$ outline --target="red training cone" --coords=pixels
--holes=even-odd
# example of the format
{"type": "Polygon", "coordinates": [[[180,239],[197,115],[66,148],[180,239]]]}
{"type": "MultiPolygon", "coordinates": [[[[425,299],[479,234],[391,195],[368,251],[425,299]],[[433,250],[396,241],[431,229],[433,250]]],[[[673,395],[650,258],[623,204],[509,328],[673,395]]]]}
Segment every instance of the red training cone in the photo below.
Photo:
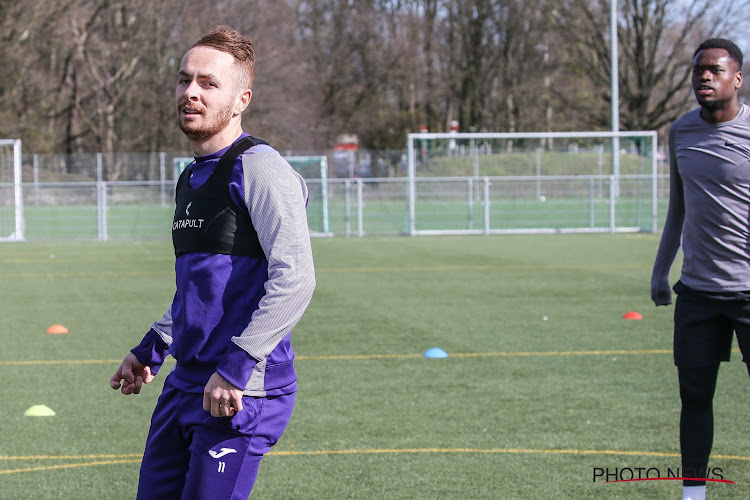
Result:
{"type": "Polygon", "coordinates": [[[634,311],[630,311],[623,316],[624,319],[633,320],[639,320],[643,319],[643,316],[639,313],[634,311]]]}

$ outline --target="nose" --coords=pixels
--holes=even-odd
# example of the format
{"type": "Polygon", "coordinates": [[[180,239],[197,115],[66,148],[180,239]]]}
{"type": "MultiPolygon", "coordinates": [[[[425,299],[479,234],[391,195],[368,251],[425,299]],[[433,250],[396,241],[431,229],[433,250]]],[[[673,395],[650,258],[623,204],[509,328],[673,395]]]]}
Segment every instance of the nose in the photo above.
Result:
{"type": "Polygon", "coordinates": [[[198,90],[199,86],[195,80],[194,80],[190,82],[189,83],[186,89],[185,95],[191,100],[196,100],[198,97],[198,90]]]}
{"type": "Polygon", "coordinates": [[[198,99],[198,85],[196,81],[192,80],[187,82],[181,83],[178,87],[177,92],[178,96],[191,101],[198,99]]]}

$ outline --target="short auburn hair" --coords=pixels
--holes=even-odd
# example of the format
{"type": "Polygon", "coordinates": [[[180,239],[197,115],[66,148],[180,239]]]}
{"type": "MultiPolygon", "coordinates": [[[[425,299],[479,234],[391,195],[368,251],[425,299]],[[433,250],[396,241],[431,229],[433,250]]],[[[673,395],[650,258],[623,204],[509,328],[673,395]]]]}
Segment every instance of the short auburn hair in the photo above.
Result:
{"type": "Polygon", "coordinates": [[[254,81],[254,75],[255,57],[252,40],[242,35],[233,29],[227,26],[218,26],[213,29],[201,37],[191,48],[199,46],[206,46],[229,54],[234,57],[237,68],[237,87],[251,89],[254,81]]]}

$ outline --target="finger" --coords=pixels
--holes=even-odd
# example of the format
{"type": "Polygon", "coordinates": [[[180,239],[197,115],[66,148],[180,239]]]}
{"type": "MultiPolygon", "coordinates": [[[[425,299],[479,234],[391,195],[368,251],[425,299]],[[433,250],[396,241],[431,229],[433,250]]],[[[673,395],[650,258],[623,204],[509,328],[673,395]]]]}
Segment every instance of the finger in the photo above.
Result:
{"type": "Polygon", "coordinates": [[[122,378],[126,380],[131,383],[133,383],[135,378],[132,370],[132,366],[128,363],[124,361],[121,366],[119,371],[122,378]]]}
{"type": "Polygon", "coordinates": [[[241,392],[239,395],[233,394],[232,397],[230,404],[231,402],[231,407],[235,412],[239,412],[242,411],[243,407],[242,397],[241,392]]]}
{"type": "Polygon", "coordinates": [[[145,378],[143,380],[144,383],[149,383],[154,379],[154,375],[151,371],[150,367],[147,365],[144,369],[145,374],[145,378]]]}
{"type": "Polygon", "coordinates": [[[212,416],[217,417],[221,417],[222,415],[222,409],[223,409],[219,401],[214,399],[215,400],[212,400],[211,408],[211,412],[212,416]]]}
{"type": "Polygon", "coordinates": [[[235,409],[232,404],[228,401],[222,401],[219,403],[220,413],[222,417],[230,417],[234,415],[235,411],[235,409]]]}
{"type": "Polygon", "coordinates": [[[207,395],[209,394],[204,394],[203,401],[203,409],[210,412],[212,411],[211,398],[207,395]]]}
{"type": "Polygon", "coordinates": [[[140,376],[136,376],[134,382],[133,386],[134,384],[133,393],[138,395],[141,391],[143,380],[144,379],[140,376]]]}
{"type": "Polygon", "coordinates": [[[121,377],[119,369],[118,370],[110,379],[110,384],[111,388],[115,390],[120,389],[121,385],[120,381],[122,377],[121,377]]]}
{"type": "Polygon", "coordinates": [[[660,305],[666,305],[671,304],[671,294],[668,292],[667,292],[660,294],[658,298],[660,305]]]}
{"type": "Polygon", "coordinates": [[[211,412],[212,416],[217,417],[223,417],[230,416],[233,410],[230,403],[226,399],[219,397],[221,398],[211,398],[211,412]]]}
{"type": "Polygon", "coordinates": [[[133,393],[133,385],[125,379],[122,384],[121,392],[125,395],[129,395],[133,393]]]}

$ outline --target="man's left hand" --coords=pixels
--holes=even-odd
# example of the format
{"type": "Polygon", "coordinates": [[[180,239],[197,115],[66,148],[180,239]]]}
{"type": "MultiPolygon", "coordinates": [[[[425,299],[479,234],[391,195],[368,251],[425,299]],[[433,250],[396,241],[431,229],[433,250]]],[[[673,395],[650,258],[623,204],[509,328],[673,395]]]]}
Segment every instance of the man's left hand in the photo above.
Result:
{"type": "Polygon", "coordinates": [[[213,417],[229,417],[233,416],[243,408],[242,401],[243,391],[230,383],[220,375],[215,372],[211,377],[206,385],[204,390],[203,409],[210,412],[213,417]]]}

